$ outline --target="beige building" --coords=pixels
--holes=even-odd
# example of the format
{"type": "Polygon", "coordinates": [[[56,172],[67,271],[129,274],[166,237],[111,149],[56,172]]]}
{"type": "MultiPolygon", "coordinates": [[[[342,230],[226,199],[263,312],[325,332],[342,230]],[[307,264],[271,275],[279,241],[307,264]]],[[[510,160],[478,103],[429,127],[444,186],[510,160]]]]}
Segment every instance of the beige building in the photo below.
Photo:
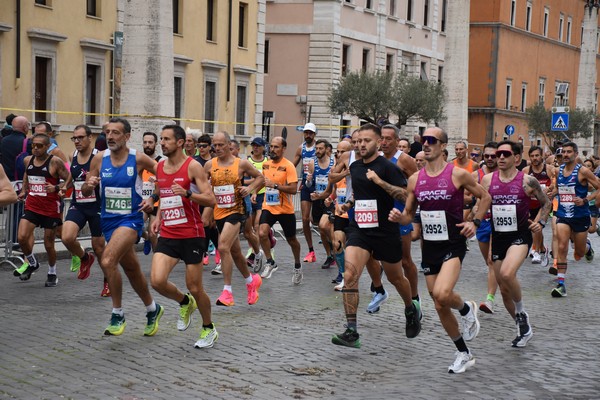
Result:
{"type": "MultiPolygon", "coordinates": [[[[4,0],[0,17],[0,119],[11,113],[24,115],[33,121],[45,120],[51,122],[59,131],[70,132],[76,124],[88,123],[96,132],[111,113],[127,112],[120,109],[120,83],[131,71],[120,71],[124,0],[95,0],[79,1],[57,0],[14,1],[4,0]]],[[[261,131],[262,109],[262,79],[258,79],[264,57],[260,43],[264,34],[265,0],[227,2],[215,0],[182,1],[173,1],[173,23],[174,73],[173,79],[174,103],[170,116],[183,126],[198,129],[210,133],[220,130],[226,130],[242,140],[249,140],[251,136],[261,131]]],[[[60,145],[69,151],[73,147],[66,134],[58,137],[60,145]]]]}
{"type": "MultiPolygon", "coordinates": [[[[445,18],[446,0],[298,0],[293,2],[282,0],[267,1],[267,13],[265,43],[265,84],[264,115],[270,118],[269,135],[280,135],[284,127],[288,130],[288,157],[292,154],[303,138],[295,129],[309,120],[319,127],[319,136],[337,141],[341,134],[351,131],[359,122],[356,118],[331,114],[327,106],[327,98],[332,86],[348,71],[363,70],[386,70],[396,72],[403,70],[426,79],[440,80],[443,76],[443,65],[445,41],[445,18]]],[[[416,120],[403,129],[409,135],[425,127],[416,120]]]]}

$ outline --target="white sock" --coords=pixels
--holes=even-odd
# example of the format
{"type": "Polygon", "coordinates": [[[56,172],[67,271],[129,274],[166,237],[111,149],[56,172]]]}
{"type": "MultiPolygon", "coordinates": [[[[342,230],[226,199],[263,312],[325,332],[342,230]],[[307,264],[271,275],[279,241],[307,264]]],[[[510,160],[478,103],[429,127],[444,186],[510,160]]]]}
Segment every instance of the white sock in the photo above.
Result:
{"type": "Polygon", "coordinates": [[[232,293],[232,286],[230,285],[224,285],[224,290],[228,291],[228,292],[232,293]]]}
{"type": "Polygon", "coordinates": [[[151,304],[146,306],[147,312],[155,312],[156,310],[156,304],[154,300],[153,300],[151,304]]]}
{"type": "Polygon", "coordinates": [[[48,274],[52,275],[56,275],[56,266],[49,266],[48,273],[48,274]]]}
{"type": "Polygon", "coordinates": [[[122,308],[113,308],[112,311],[113,314],[116,314],[122,317],[124,316],[124,313],[122,308]]]}
{"type": "Polygon", "coordinates": [[[523,306],[523,302],[521,301],[517,302],[514,302],[515,306],[515,312],[518,313],[522,313],[524,310],[523,306]]]}
{"type": "Polygon", "coordinates": [[[247,278],[245,278],[246,285],[247,284],[251,284],[253,280],[252,275],[251,273],[247,278]]]}

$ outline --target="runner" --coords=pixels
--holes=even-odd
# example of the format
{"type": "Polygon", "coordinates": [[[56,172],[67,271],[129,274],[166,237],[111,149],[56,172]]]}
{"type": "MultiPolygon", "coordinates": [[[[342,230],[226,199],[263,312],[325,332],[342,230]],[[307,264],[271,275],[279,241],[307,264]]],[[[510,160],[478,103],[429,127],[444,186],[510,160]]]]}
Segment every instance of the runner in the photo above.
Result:
{"type": "MultiPolygon", "coordinates": [[[[143,251],[145,255],[148,255],[152,250],[156,248],[157,242],[157,236],[151,234],[150,227],[153,221],[156,217],[156,211],[159,204],[155,204],[153,210],[149,213],[144,213],[144,218],[146,226],[143,233],[144,245],[143,251]]],[[[143,149],[144,153],[157,162],[161,161],[162,156],[155,153],[158,140],[157,135],[153,132],[145,132],[143,135],[143,149]]],[[[155,181],[155,176],[151,173],[145,170],[142,173],[143,186],[142,193],[142,197],[144,200],[154,193],[155,181]]]]}
{"type": "Polygon", "coordinates": [[[58,282],[56,267],[56,261],[55,240],[58,227],[62,225],[61,202],[59,194],[62,188],[59,184],[59,180],[67,181],[71,175],[64,165],[63,160],[47,153],[50,143],[49,137],[44,134],[34,134],[32,141],[32,155],[25,158],[24,163],[26,167],[23,179],[23,187],[18,199],[25,200],[24,213],[18,225],[18,240],[28,265],[24,270],[23,266],[14,272],[22,281],[29,280],[32,274],[40,267],[33,253],[34,238],[33,234],[36,227],[44,227],[44,245],[48,258],[49,268],[45,287],[56,287],[58,282]]]}
{"type": "MultiPolygon", "coordinates": [[[[349,217],[347,212],[342,210],[342,206],[346,203],[347,197],[347,183],[346,179],[342,179],[335,184],[335,210],[333,226],[334,230],[333,250],[335,255],[336,263],[338,267],[338,276],[331,281],[337,284],[333,289],[340,292],[344,287],[343,277],[345,268],[344,264],[346,237],[346,230],[349,225],[349,217]]],[[[346,153],[352,151],[352,144],[346,141],[338,143],[336,151],[336,156],[338,160],[346,153]]]]}
{"type": "MultiPolygon", "coordinates": [[[[447,145],[447,134],[439,128],[428,128],[422,136],[423,149],[427,163],[425,167],[408,179],[408,194],[405,210],[401,213],[395,209],[390,212],[390,220],[403,224],[412,221],[418,204],[420,205],[423,233],[422,263],[428,289],[434,301],[441,323],[458,350],[456,359],[448,369],[448,373],[462,373],[475,364],[475,359],[465,342],[474,339],[479,331],[479,322],[477,316],[477,304],[473,301],[465,302],[454,289],[459,277],[462,262],[466,252],[466,238],[475,234],[475,223],[463,221],[463,191],[468,190],[481,201],[475,218],[481,220],[490,204],[490,197],[468,172],[445,162],[443,158],[443,151],[447,145]],[[451,309],[458,310],[461,316],[462,336],[455,316],[451,309]]],[[[400,196],[400,188],[396,188],[400,196]]]]}
{"type": "Polygon", "coordinates": [[[492,258],[496,278],[500,287],[504,304],[511,317],[516,321],[517,335],[512,342],[512,347],[525,347],[534,334],[529,321],[529,317],[524,308],[520,283],[517,277],[517,273],[527,256],[532,242],[532,232],[541,231],[545,226],[551,207],[549,199],[536,178],[516,169],[516,155],[521,151],[521,147],[514,142],[506,140],[499,143],[496,153],[498,160],[498,171],[485,175],[482,181],[482,187],[491,194],[492,202],[491,208],[492,230],[492,258]],[[535,218],[530,219],[530,202],[532,195],[538,200],[540,207],[535,218]]]}
{"type": "Polygon", "coordinates": [[[264,253],[267,259],[261,277],[269,279],[279,267],[272,258],[271,245],[268,234],[272,226],[277,222],[281,225],[286,239],[292,251],[294,258],[294,270],[292,280],[293,284],[298,285],[302,283],[303,277],[302,267],[300,261],[300,244],[296,237],[296,221],[294,209],[292,202],[292,197],[297,191],[297,179],[295,167],[290,161],[283,157],[287,144],[286,140],[282,137],[274,137],[270,144],[270,159],[263,164],[264,183],[266,188],[264,203],[260,221],[259,236],[264,253]]]}
{"type": "Polygon", "coordinates": [[[147,324],[144,330],[144,336],[152,336],[156,334],[160,318],[164,312],[163,307],[156,303],[150,293],[145,276],[142,272],[134,247],[141,237],[143,229],[143,215],[139,210],[144,202],[142,211],[151,209],[151,200],[143,201],[141,197],[142,181],[141,176],[144,169],[155,174],[156,162],[146,155],[126,147],[131,135],[131,127],[128,121],[122,118],[111,118],[106,130],[108,149],[98,153],[92,160],[90,170],[82,187],[82,196],[90,196],[101,181],[101,216],[102,230],[107,243],[100,262],[110,289],[113,307],[110,322],[104,332],[105,335],[120,335],[124,332],[126,325],[122,304],[122,280],[118,265],[122,267],[131,285],[146,307],[147,324]]]}
{"type": "MultiPolygon", "coordinates": [[[[588,195],[588,185],[593,186],[597,191],[600,186],[600,182],[593,172],[576,161],[578,154],[578,146],[572,142],[562,144],[562,159],[563,163],[560,167],[557,176],[558,205],[556,226],[558,246],[557,257],[557,270],[558,286],[551,291],[552,297],[565,297],[567,293],[565,283],[567,264],[568,245],[571,237],[574,243],[574,257],[576,261],[585,256],[586,262],[591,263],[594,257],[594,252],[587,237],[590,224],[590,212],[588,203],[596,194],[588,195]]],[[[553,272],[551,267],[550,272],[553,272]]]]}
{"type": "MultiPolygon", "coordinates": [[[[95,189],[89,197],[84,196],[81,191],[82,187],[85,182],[87,173],[90,169],[91,160],[99,152],[92,146],[92,130],[86,125],[77,125],[74,130],[71,139],[74,143],[76,150],[72,155],[70,168],[71,180],[66,182],[64,188],[74,187],[71,203],[63,226],[61,240],[72,256],[71,271],[78,271],[78,279],[87,279],[90,274],[90,270],[95,260],[94,253],[100,261],[105,246],[105,242],[102,233],[100,215],[100,205],[98,201],[100,197],[99,188],[95,189]],[[77,238],[80,230],[84,228],[87,222],[90,230],[92,247],[94,254],[84,251],[77,238]],[[73,258],[80,263],[74,263],[73,258]]],[[[111,296],[107,280],[105,276],[101,296],[106,297],[111,296]]]]}
{"type": "Polygon", "coordinates": [[[156,177],[160,196],[156,194],[152,195],[153,201],[160,197],[160,212],[152,222],[151,231],[154,235],[160,234],[152,260],[151,273],[151,283],[153,288],[162,295],[179,303],[180,309],[177,325],[178,331],[186,331],[190,324],[194,310],[198,308],[202,319],[202,328],[198,339],[194,346],[198,348],[211,348],[219,335],[212,321],[210,300],[203,287],[202,280],[202,256],[207,247],[204,229],[198,206],[213,207],[216,202],[205,173],[201,165],[191,157],[186,156],[183,151],[186,135],[184,129],[177,125],[167,125],[161,131],[161,148],[166,159],[158,164],[156,177]],[[183,294],[168,278],[180,259],[185,263],[185,273],[186,283],[189,293],[183,294]]]}
{"type": "Polygon", "coordinates": [[[214,219],[219,232],[219,240],[218,247],[221,257],[221,270],[223,274],[224,288],[215,304],[223,306],[234,306],[234,301],[231,285],[233,262],[245,279],[248,292],[247,301],[251,306],[259,300],[259,289],[262,283],[261,277],[257,274],[251,275],[240,246],[239,233],[245,217],[244,197],[263,186],[264,180],[261,174],[248,161],[232,156],[230,146],[230,136],[225,132],[217,132],[212,139],[212,144],[215,149],[216,157],[206,163],[204,167],[210,179],[216,199],[216,204],[214,208],[214,219]],[[254,180],[250,186],[242,186],[241,180],[244,175],[251,176],[254,180]]]}
{"type": "Polygon", "coordinates": [[[333,336],[332,344],[358,348],[361,346],[359,334],[357,330],[357,312],[359,300],[358,283],[363,269],[371,255],[381,262],[388,279],[395,287],[404,302],[406,322],[406,337],[415,338],[421,330],[417,306],[412,302],[410,283],[401,270],[402,246],[398,233],[399,228],[397,223],[388,221],[388,216],[394,205],[394,199],[369,179],[371,174],[376,173],[394,186],[406,186],[406,180],[397,168],[377,152],[382,140],[380,127],[373,124],[365,124],[358,130],[361,159],[351,164],[350,169],[353,187],[354,200],[346,200],[355,205],[355,218],[350,222],[345,254],[345,266],[343,299],[347,322],[346,332],[333,336]]]}

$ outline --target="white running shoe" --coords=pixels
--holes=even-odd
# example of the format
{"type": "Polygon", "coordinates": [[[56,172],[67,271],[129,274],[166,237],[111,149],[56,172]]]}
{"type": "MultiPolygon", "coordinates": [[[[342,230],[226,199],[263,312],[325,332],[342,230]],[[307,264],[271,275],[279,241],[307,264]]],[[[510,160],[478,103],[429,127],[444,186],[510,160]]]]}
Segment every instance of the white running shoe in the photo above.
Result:
{"type": "Polygon", "coordinates": [[[541,264],[541,254],[536,251],[534,251],[532,257],[532,264],[541,264]]]}
{"type": "Polygon", "coordinates": [[[452,365],[448,366],[448,372],[456,374],[465,372],[469,368],[475,364],[475,359],[473,355],[469,352],[460,352],[456,351],[456,358],[452,365]]]}
{"type": "Polygon", "coordinates": [[[470,309],[469,313],[465,316],[461,316],[462,334],[465,341],[469,341],[474,339],[478,334],[480,329],[480,325],[477,314],[478,312],[478,307],[474,301],[467,301],[466,303],[469,305],[470,309]]]}
{"type": "Polygon", "coordinates": [[[342,291],[342,290],[344,286],[344,280],[342,280],[339,284],[334,287],[334,290],[337,291],[342,291]]]}
{"type": "Polygon", "coordinates": [[[303,279],[303,276],[302,267],[298,268],[294,268],[294,272],[293,274],[292,281],[294,285],[298,285],[302,283],[303,279]]]}
{"type": "Polygon", "coordinates": [[[261,278],[269,279],[272,275],[278,268],[278,266],[276,263],[272,264],[271,264],[267,262],[263,265],[265,265],[265,267],[261,275],[261,278]]]}

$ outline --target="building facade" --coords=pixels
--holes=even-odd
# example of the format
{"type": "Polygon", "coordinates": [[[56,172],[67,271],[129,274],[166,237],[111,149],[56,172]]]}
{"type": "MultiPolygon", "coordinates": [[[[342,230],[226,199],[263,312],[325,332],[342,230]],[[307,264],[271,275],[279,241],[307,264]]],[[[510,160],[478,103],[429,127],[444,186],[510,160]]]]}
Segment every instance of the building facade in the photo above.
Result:
{"type": "MultiPolygon", "coordinates": [[[[309,121],[315,123],[319,129],[318,136],[337,141],[341,134],[349,132],[361,122],[351,116],[332,115],[327,105],[327,99],[331,89],[346,72],[360,70],[369,71],[378,70],[396,72],[403,71],[431,80],[441,80],[443,75],[446,0],[302,0],[294,1],[274,0],[267,2],[267,12],[265,46],[265,78],[264,115],[270,124],[268,131],[269,135],[280,135],[284,128],[289,132],[287,156],[291,156],[302,140],[302,135],[295,129],[309,121]]],[[[407,135],[418,131],[426,125],[414,121],[404,128],[407,135]]]]}

